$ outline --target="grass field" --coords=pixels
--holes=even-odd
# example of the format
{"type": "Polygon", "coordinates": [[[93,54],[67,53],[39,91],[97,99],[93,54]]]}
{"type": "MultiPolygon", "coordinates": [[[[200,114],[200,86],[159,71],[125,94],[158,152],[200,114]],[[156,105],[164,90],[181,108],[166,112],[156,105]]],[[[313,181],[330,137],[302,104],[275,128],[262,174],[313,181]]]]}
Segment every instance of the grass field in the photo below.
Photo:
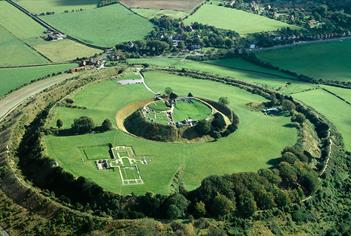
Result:
{"type": "Polygon", "coordinates": [[[154,110],[157,111],[163,111],[170,110],[170,107],[166,106],[165,102],[163,101],[159,101],[152,103],[148,105],[149,108],[154,110]]]}
{"type": "MultiPolygon", "coordinates": [[[[152,89],[161,91],[168,86],[181,96],[185,96],[191,91],[195,96],[206,97],[213,100],[217,100],[219,96],[226,94],[230,102],[229,106],[240,116],[240,127],[236,133],[216,142],[189,144],[156,142],[135,137],[118,130],[109,131],[104,133],[65,137],[47,136],[45,138],[49,155],[58,161],[61,166],[77,176],[81,175],[93,180],[107,190],[119,193],[128,193],[133,192],[139,194],[149,191],[163,193],[169,193],[171,181],[179,168],[185,169],[183,180],[187,189],[192,189],[199,185],[201,180],[208,175],[230,173],[244,171],[252,171],[269,166],[268,161],[279,156],[281,149],[296,142],[296,129],[286,126],[291,121],[286,117],[266,116],[260,112],[251,111],[246,104],[250,102],[263,102],[263,98],[249,93],[240,89],[209,81],[197,80],[156,71],[145,73],[146,82],[152,89]],[[129,186],[122,186],[118,171],[98,171],[94,163],[87,161],[83,162],[84,157],[79,147],[83,145],[88,146],[98,145],[110,143],[114,146],[124,145],[133,147],[137,156],[142,155],[150,156],[151,162],[146,165],[138,165],[144,184],[129,186]]],[[[88,107],[86,110],[56,107],[52,112],[48,126],[54,125],[58,118],[63,119],[64,127],[69,128],[74,119],[82,115],[91,116],[98,125],[106,118],[114,120],[117,111],[130,103],[150,98],[150,93],[141,85],[120,86],[115,80],[107,80],[87,87],[71,96],[76,105],[88,107]]]]}
{"type": "Polygon", "coordinates": [[[18,3],[25,8],[31,12],[36,14],[48,12],[53,12],[57,13],[67,11],[77,10],[84,9],[91,9],[96,7],[98,2],[98,0],[18,0],[18,3]]]}
{"type": "Polygon", "coordinates": [[[318,89],[319,90],[314,90],[306,92],[293,95],[293,97],[316,109],[319,112],[335,125],[338,130],[343,136],[346,148],[349,151],[351,151],[351,134],[350,130],[351,124],[351,106],[333,95],[325,91],[318,89]]]}
{"type": "Polygon", "coordinates": [[[309,89],[316,87],[316,86],[309,83],[294,80],[294,78],[280,72],[274,70],[270,70],[253,64],[238,58],[209,61],[205,63],[189,60],[183,60],[179,58],[173,58],[155,57],[157,58],[139,59],[129,59],[128,64],[148,64],[163,67],[168,67],[180,69],[184,68],[223,76],[227,76],[269,88],[274,89],[283,93],[290,94],[303,91],[309,89]]]}
{"type": "Polygon", "coordinates": [[[297,27],[275,20],[262,16],[250,13],[240,10],[233,9],[215,5],[205,4],[192,15],[185,20],[185,24],[190,24],[194,22],[198,22],[204,24],[210,25],[222,29],[231,30],[235,31],[241,35],[245,35],[258,32],[272,31],[288,27],[293,28],[297,28],[297,27]]]}
{"type": "Polygon", "coordinates": [[[9,66],[26,65],[45,64],[50,61],[47,60],[38,53],[28,46],[22,41],[18,39],[12,34],[0,25],[0,49],[1,53],[0,62],[0,66],[9,66]]]}
{"type": "Polygon", "coordinates": [[[17,88],[33,80],[35,80],[50,74],[64,71],[71,68],[76,66],[76,64],[64,64],[60,65],[52,65],[32,67],[12,68],[0,68],[0,97],[17,88]]]}
{"type": "Polygon", "coordinates": [[[104,7],[80,12],[66,13],[61,13],[47,16],[43,16],[41,18],[59,29],[69,35],[77,38],[87,43],[104,47],[112,47],[119,43],[124,42],[143,39],[147,33],[151,31],[153,26],[148,20],[136,14],[119,4],[116,4],[104,7]]]}
{"type": "Polygon", "coordinates": [[[190,11],[202,2],[204,1],[202,0],[171,0],[173,1],[165,0],[121,0],[122,3],[127,6],[131,8],[143,8],[162,9],[173,10],[186,11],[190,11]]]}
{"type": "Polygon", "coordinates": [[[351,40],[345,40],[341,41],[324,42],[302,45],[298,45],[286,48],[263,51],[256,54],[261,59],[279,67],[310,76],[316,79],[346,81],[351,81],[351,62],[350,58],[351,50],[351,40]]]}
{"type": "Polygon", "coordinates": [[[182,11],[163,9],[165,10],[157,9],[153,9],[137,8],[133,8],[132,11],[133,11],[140,15],[149,19],[156,18],[154,17],[159,18],[162,16],[168,16],[174,18],[182,18],[186,16],[187,14],[187,13],[182,11]]]}
{"type": "Polygon", "coordinates": [[[96,53],[100,53],[101,51],[87,47],[70,40],[50,41],[46,41],[42,38],[46,29],[26,15],[8,3],[1,0],[0,5],[0,29],[1,33],[0,44],[0,49],[3,50],[5,57],[3,56],[0,60],[0,64],[5,65],[18,65],[39,64],[43,64],[49,61],[42,56],[43,55],[54,62],[63,62],[75,59],[78,57],[92,56],[96,53]],[[10,56],[12,52],[17,57],[15,58],[10,56]],[[7,61],[7,63],[1,63],[3,61],[7,61]],[[3,41],[7,41],[6,45],[3,41]],[[8,32],[3,32],[5,30],[8,32]]]}
{"type": "Polygon", "coordinates": [[[204,104],[200,102],[195,100],[191,100],[190,102],[186,101],[178,101],[174,107],[173,118],[175,122],[183,121],[184,120],[189,119],[198,120],[202,120],[208,118],[212,113],[211,109],[207,106],[204,104]]]}
{"type": "Polygon", "coordinates": [[[351,89],[340,88],[338,87],[323,85],[321,85],[321,87],[332,93],[333,93],[339,96],[343,99],[344,99],[350,103],[351,103],[351,89]]]}

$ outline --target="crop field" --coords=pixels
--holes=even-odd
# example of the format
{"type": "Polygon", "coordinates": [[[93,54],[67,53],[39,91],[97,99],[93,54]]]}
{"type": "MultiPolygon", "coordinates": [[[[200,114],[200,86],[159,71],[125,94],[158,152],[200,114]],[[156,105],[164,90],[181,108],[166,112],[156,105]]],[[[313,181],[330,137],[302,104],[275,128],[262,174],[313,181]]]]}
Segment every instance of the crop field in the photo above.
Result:
{"type": "Polygon", "coordinates": [[[318,79],[326,80],[347,81],[351,81],[351,62],[350,58],[351,50],[351,40],[342,40],[338,41],[324,42],[302,45],[297,45],[290,47],[278,49],[263,51],[256,54],[259,58],[281,68],[287,69],[299,73],[318,79]]]}
{"type": "Polygon", "coordinates": [[[0,97],[17,88],[32,81],[53,73],[61,72],[77,66],[76,64],[62,64],[58,65],[51,65],[31,67],[13,68],[0,68],[0,97]]]}
{"type": "Polygon", "coordinates": [[[62,13],[46,16],[42,16],[41,18],[50,24],[67,34],[77,38],[87,43],[104,47],[112,47],[119,43],[124,42],[143,39],[147,33],[151,31],[153,27],[149,21],[119,4],[115,4],[113,5],[80,12],[62,13]]]}
{"type": "MultiPolygon", "coordinates": [[[[240,117],[240,127],[235,133],[216,142],[187,144],[181,143],[168,143],[151,141],[132,136],[120,130],[114,130],[103,133],[74,136],[46,136],[45,141],[50,156],[58,161],[59,165],[77,176],[84,176],[94,181],[105,189],[118,193],[131,193],[142,194],[146,192],[169,193],[172,180],[177,171],[181,168],[185,170],[182,181],[187,189],[193,189],[198,186],[203,178],[209,175],[230,173],[242,171],[252,171],[269,166],[268,161],[277,157],[285,146],[294,144],[297,134],[296,130],[287,125],[291,122],[288,117],[280,116],[267,116],[260,112],[253,111],[246,105],[250,102],[259,103],[265,101],[262,97],[252,94],[240,89],[209,81],[197,80],[156,71],[145,73],[146,82],[153,90],[162,91],[167,87],[171,87],[179,96],[186,96],[190,91],[196,96],[217,100],[221,93],[228,95],[229,105],[240,117]],[[137,156],[144,155],[150,156],[152,161],[148,164],[137,164],[144,184],[130,185],[123,185],[120,175],[117,170],[97,170],[94,161],[81,161],[86,159],[80,149],[82,142],[86,146],[103,145],[110,142],[113,146],[129,146],[133,148],[137,156]]],[[[55,107],[50,115],[50,120],[46,126],[55,126],[56,119],[63,119],[64,128],[69,128],[75,118],[84,115],[91,117],[97,125],[107,118],[114,121],[117,111],[131,103],[147,99],[153,96],[143,85],[131,85],[121,86],[114,80],[108,80],[90,85],[71,96],[75,105],[88,107],[85,110],[62,107],[55,107]]]]}
{"type": "Polygon", "coordinates": [[[204,1],[202,0],[171,0],[173,1],[165,0],[121,0],[122,3],[127,6],[131,8],[143,8],[164,9],[173,10],[186,11],[190,11],[204,1]]]}
{"type": "Polygon", "coordinates": [[[188,14],[185,12],[176,10],[172,10],[164,9],[165,10],[157,9],[153,9],[137,8],[133,8],[132,11],[133,11],[140,15],[149,19],[156,18],[154,17],[159,18],[162,16],[168,16],[174,18],[183,18],[188,14]]]}
{"type": "Polygon", "coordinates": [[[347,150],[351,151],[351,134],[350,130],[351,122],[351,105],[345,102],[331,94],[325,91],[318,89],[319,90],[314,90],[293,95],[293,97],[301,101],[317,110],[319,112],[335,125],[338,130],[342,135],[344,139],[345,146],[347,150]]]}
{"type": "Polygon", "coordinates": [[[235,79],[241,80],[269,88],[277,90],[283,93],[290,94],[307,90],[312,89],[317,86],[306,82],[298,81],[292,77],[283,73],[278,72],[274,70],[270,70],[253,64],[238,58],[218,60],[208,61],[206,63],[189,60],[183,60],[179,58],[166,58],[156,57],[158,58],[140,59],[129,59],[128,64],[148,64],[163,67],[168,67],[180,69],[184,68],[208,73],[218,75],[231,77],[235,79]]]}
{"type": "Polygon", "coordinates": [[[97,6],[98,0],[18,0],[17,2],[23,7],[30,11],[30,12],[38,14],[48,12],[53,12],[57,13],[67,11],[77,10],[84,9],[89,9],[96,8],[97,6]]]}
{"type": "Polygon", "coordinates": [[[297,27],[275,20],[262,16],[250,13],[240,10],[233,9],[220,6],[205,4],[192,15],[185,20],[185,24],[190,24],[194,22],[198,22],[204,24],[210,25],[221,29],[232,30],[242,35],[246,35],[251,33],[271,31],[274,31],[279,29],[288,27],[297,29],[297,27]]]}

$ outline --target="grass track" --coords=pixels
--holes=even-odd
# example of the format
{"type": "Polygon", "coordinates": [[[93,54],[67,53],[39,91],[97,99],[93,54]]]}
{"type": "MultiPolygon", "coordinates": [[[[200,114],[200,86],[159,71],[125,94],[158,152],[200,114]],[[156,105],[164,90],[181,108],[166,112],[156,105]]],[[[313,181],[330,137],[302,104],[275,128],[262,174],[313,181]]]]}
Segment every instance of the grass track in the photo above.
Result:
{"type": "Polygon", "coordinates": [[[250,13],[240,10],[213,5],[205,4],[192,15],[185,20],[185,24],[190,24],[194,22],[198,22],[204,24],[210,25],[222,29],[231,30],[235,31],[241,35],[245,35],[258,32],[272,31],[288,27],[293,28],[297,28],[297,27],[275,20],[262,16],[250,13]]]}
{"type": "MultiPolygon", "coordinates": [[[[295,142],[297,130],[284,126],[289,123],[289,118],[281,117],[268,117],[259,112],[253,112],[245,105],[249,102],[261,102],[265,100],[260,97],[236,88],[209,81],[204,81],[181,77],[156,71],[145,73],[145,78],[150,87],[160,91],[169,86],[173,88],[178,95],[186,95],[190,91],[196,96],[206,97],[217,101],[219,94],[224,94],[229,98],[231,108],[240,116],[241,122],[239,130],[234,134],[228,137],[212,143],[182,144],[166,143],[150,141],[134,137],[117,130],[99,134],[92,134],[68,137],[45,136],[50,156],[58,161],[61,166],[76,175],[83,175],[93,180],[106,189],[118,193],[128,193],[133,192],[140,194],[149,191],[163,193],[169,193],[169,185],[176,171],[181,167],[185,169],[184,180],[187,189],[192,189],[199,185],[201,180],[208,175],[230,173],[242,171],[254,171],[268,166],[267,162],[271,159],[278,157],[282,148],[295,142]],[[137,155],[147,155],[152,157],[149,165],[138,165],[145,184],[132,186],[122,186],[117,172],[108,171],[104,172],[98,171],[94,165],[88,162],[82,162],[82,154],[77,147],[83,144],[86,146],[103,144],[110,142],[117,145],[132,146],[137,155]]],[[[114,119],[116,111],[133,102],[149,98],[149,92],[141,85],[120,86],[113,79],[89,86],[72,96],[76,105],[87,106],[86,110],[56,107],[51,115],[50,125],[53,125],[58,118],[62,119],[65,127],[69,127],[75,117],[87,115],[93,118],[98,125],[106,118],[114,119]]]]}

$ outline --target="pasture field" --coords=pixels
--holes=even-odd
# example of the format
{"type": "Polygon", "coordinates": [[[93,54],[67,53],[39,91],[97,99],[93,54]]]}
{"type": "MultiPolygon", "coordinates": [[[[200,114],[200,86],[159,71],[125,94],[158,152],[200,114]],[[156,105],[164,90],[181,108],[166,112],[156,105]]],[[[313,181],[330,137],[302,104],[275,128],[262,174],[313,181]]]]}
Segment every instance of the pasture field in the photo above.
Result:
{"type": "MultiPolygon", "coordinates": [[[[166,87],[170,87],[181,96],[185,96],[191,91],[195,96],[206,97],[213,100],[217,100],[219,96],[225,94],[230,102],[229,107],[235,111],[240,117],[240,127],[235,133],[216,142],[187,144],[156,142],[135,137],[119,130],[110,131],[103,133],[74,136],[46,136],[45,140],[49,156],[57,161],[59,165],[77,176],[84,176],[94,181],[105,189],[113,192],[126,194],[133,192],[137,194],[142,194],[146,192],[169,193],[172,180],[179,169],[184,169],[184,175],[181,180],[189,190],[198,186],[203,178],[210,175],[247,171],[255,171],[260,168],[266,168],[270,159],[280,156],[280,152],[285,146],[294,144],[297,134],[295,129],[286,125],[290,123],[289,117],[277,116],[266,116],[262,113],[250,110],[247,104],[251,102],[259,103],[265,101],[262,97],[247,92],[241,89],[210,81],[206,81],[173,75],[157,71],[145,73],[146,82],[152,89],[162,91],[166,87]],[[137,185],[122,185],[118,171],[98,171],[94,163],[81,160],[86,160],[79,148],[81,146],[91,146],[110,143],[114,146],[129,146],[134,149],[136,156],[145,155],[149,156],[151,160],[148,164],[137,164],[144,183],[137,185]]],[[[69,128],[75,118],[84,115],[92,117],[96,124],[100,124],[106,117],[114,121],[117,111],[131,103],[149,98],[153,96],[142,84],[122,86],[114,80],[106,80],[101,82],[89,85],[71,96],[75,105],[88,107],[84,110],[61,107],[55,107],[51,112],[48,126],[53,126],[58,118],[62,119],[65,128],[69,128]]]]}
{"type": "Polygon", "coordinates": [[[348,89],[331,86],[325,85],[319,85],[323,88],[330,92],[335,94],[343,99],[344,99],[350,103],[351,103],[351,89],[348,89]]]}
{"type": "MultiPolygon", "coordinates": [[[[10,63],[11,60],[16,60],[13,57],[8,59],[9,63],[4,65],[17,65],[40,64],[46,63],[49,61],[41,56],[43,55],[54,62],[63,62],[76,59],[78,57],[92,56],[96,53],[100,53],[101,51],[88,47],[67,39],[58,41],[46,41],[42,38],[46,29],[26,15],[8,3],[1,0],[0,5],[0,25],[1,35],[5,35],[0,40],[6,40],[8,34],[11,34],[11,41],[13,44],[10,48],[5,46],[1,47],[5,51],[13,51],[13,55],[19,56],[16,58],[17,63],[10,63]],[[1,26],[10,33],[2,32],[1,26]]],[[[0,60],[4,60],[4,58],[0,59],[0,60]]]]}
{"type": "Polygon", "coordinates": [[[0,68],[0,97],[17,88],[32,81],[53,73],[61,72],[77,66],[76,64],[61,64],[57,65],[49,65],[32,67],[10,68],[0,68]]]}
{"type": "Polygon", "coordinates": [[[346,150],[351,151],[351,134],[350,130],[351,124],[351,106],[345,102],[331,94],[323,90],[319,89],[318,90],[314,90],[293,95],[293,97],[301,101],[317,110],[319,112],[335,125],[338,130],[342,135],[344,139],[346,150]]]}
{"type": "Polygon", "coordinates": [[[166,106],[165,102],[163,101],[157,101],[159,102],[155,102],[148,105],[148,107],[156,111],[163,111],[170,110],[170,107],[166,106]]]}
{"type": "Polygon", "coordinates": [[[165,0],[121,0],[121,3],[131,8],[141,8],[162,9],[173,10],[186,11],[190,11],[203,2],[203,0],[171,0],[173,1],[165,0]]]}
{"type": "Polygon", "coordinates": [[[174,18],[184,18],[187,14],[187,13],[182,11],[163,9],[165,10],[157,9],[152,9],[138,8],[134,8],[131,10],[142,16],[149,19],[156,18],[154,17],[159,18],[163,16],[168,16],[174,18]]]}
{"type": "Polygon", "coordinates": [[[87,43],[103,47],[112,47],[119,43],[130,41],[143,39],[147,33],[151,31],[153,27],[151,23],[146,19],[134,13],[120,4],[116,4],[108,6],[80,12],[62,13],[40,17],[44,20],[70,36],[77,38],[87,43]]]}
{"type": "Polygon", "coordinates": [[[1,53],[0,62],[0,66],[9,66],[28,65],[45,64],[50,62],[38,53],[28,46],[22,41],[18,39],[12,34],[0,25],[0,49],[1,53]]]}
{"type": "Polygon", "coordinates": [[[232,30],[244,36],[251,33],[263,32],[270,31],[274,31],[279,29],[288,27],[292,28],[297,29],[298,27],[262,16],[250,13],[240,10],[213,5],[208,4],[204,4],[192,15],[187,18],[184,22],[189,25],[190,24],[196,22],[213,26],[221,29],[232,30]]]}
{"type": "Polygon", "coordinates": [[[57,13],[67,11],[77,10],[84,9],[89,9],[96,8],[97,6],[98,0],[18,0],[17,2],[23,7],[29,11],[33,13],[38,14],[48,12],[53,12],[57,13]]]}
{"type": "Polygon", "coordinates": [[[168,67],[180,69],[184,68],[222,76],[226,76],[241,80],[276,90],[288,94],[304,91],[316,87],[316,85],[296,80],[292,76],[291,78],[285,74],[272,70],[267,69],[253,64],[238,58],[208,61],[206,63],[189,60],[185,60],[178,58],[170,58],[154,57],[156,58],[138,59],[129,59],[128,64],[148,64],[163,67],[168,67]]]}
{"type": "Polygon", "coordinates": [[[34,48],[42,53],[52,61],[55,62],[62,62],[69,61],[73,60],[77,58],[88,57],[101,53],[102,51],[97,49],[91,48],[84,45],[68,39],[63,39],[65,40],[53,41],[44,41],[40,44],[34,45],[34,48]]]}
{"type": "Polygon", "coordinates": [[[336,41],[324,42],[301,45],[297,45],[285,48],[276,49],[258,52],[257,56],[261,59],[281,68],[287,69],[292,71],[312,77],[316,79],[342,81],[351,81],[351,62],[350,58],[351,50],[351,40],[340,40],[336,41]]]}

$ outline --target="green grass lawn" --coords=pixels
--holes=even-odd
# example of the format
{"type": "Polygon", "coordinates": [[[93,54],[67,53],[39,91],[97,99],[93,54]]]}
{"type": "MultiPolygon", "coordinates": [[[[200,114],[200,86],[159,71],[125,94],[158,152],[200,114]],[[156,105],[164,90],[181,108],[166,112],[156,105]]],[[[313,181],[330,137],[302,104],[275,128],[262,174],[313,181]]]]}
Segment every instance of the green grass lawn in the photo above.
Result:
{"type": "Polygon", "coordinates": [[[316,79],[346,81],[351,81],[351,62],[350,58],[351,50],[351,40],[344,40],[340,41],[324,42],[302,45],[298,45],[291,47],[271,50],[263,51],[256,54],[261,59],[270,63],[276,66],[310,76],[316,79]]]}
{"type": "Polygon", "coordinates": [[[327,92],[320,89],[314,90],[306,92],[293,95],[293,97],[316,109],[319,112],[335,125],[338,130],[343,136],[346,148],[349,152],[351,149],[351,106],[338,98],[327,92]]]}
{"type": "Polygon", "coordinates": [[[127,60],[129,64],[148,64],[163,67],[168,67],[180,69],[184,68],[208,73],[218,75],[231,77],[235,79],[241,80],[279,91],[283,93],[290,94],[303,91],[309,89],[316,87],[316,85],[296,80],[292,77],[287,76],[283,73],[261,67],[238,58],[208,61],[206,63],[189,60],[185,60],[177,58],[154,57],[156,58],[132,59],[127,60]]]}
{"type": "MultiPolygon", "coordinates": [[[[161,91],[166,87],[171,87],[179,96],[185,96],[191,91],[195,96],[206,97],[213,100],[217,100],[219,96],[225,95],[229,101],[229,107],[235,111],[240,117],[240,126],[237,132],[216,142],[187,144],[157,142],[143,139],[129,135],[119,130],[115,130],[99,134],[91,134],[66,137],[46,136],[45,140],[50,157],[58,161],[59,165],[77,176],[81,175],[93,180],[107,190],[119,193],[128,193],[133,192],[139,194],[147,192],[169,193],[172,179],[179,168],[184,169],[184,182],[187,189],[193,189],[198,186],[203,178],[210,175],[247,171],[255,171],[260,168],[265,168],[269,166],[268,161],[279,156],[281,151],[284,147],[295,143],[297,133],[294,128],[290,128],[286,125],[290,123],[289,118],[283,117],[266,116],[260,112],[251,111],[246,104],[250,102],[261,102],[265,101],[262,97],[251,94],[241,89],[214,82],[187,78],[156,71],[145,73],[146,82],[152,89],[161,91]],[[144,185],[122,186],[118,171],[98,171],[92,161],[81,161],[85,159],[79,147],[106,144],[132,146],[137,156],[143,155],[150,156],[151,161],[146,165],[138,164],[144,185]]],[[[107,80],[86,87],[71,96],[75,105],[86,106],[87,110],[60,107],[56,107],[51,111],[49,126],[55,124],[58,118],[63,119],[64,127],[69,128],[75,118],[84,115],[92,117],[96,124],[100,124],[105,118],[114,119],[118,110],[133,102],[150,98],[150,93],[141,85],[120,86],[115,80],[107,80]]]]}
{"type": "Polygon", "coordinates": [[[60,65],[56,65],[40,66],[34,67],[12,68],[0,68],[0,97],[17,88],[32,81],[53,73],[62,72],[66,70],[76,66],[76,64],[64,64],[60,65]]]}
{"type": "Polygon", "coordinates": [[[156,101],[158,102],[154,102],[148,105],[149,108],[154,110],[157,111],[163,111],[170,110],[170,106],[169,108],[165,103],[165,101],[156,101]]]}
{"type": "Polygon", "coordinates": [[[192,15],[184,21],[186,24],[190,24],[194,22],[198,22],[204,24],[210,25],[222,29],[231,30],[235,31],[241,35],[245,35],[258,32],[272,31],[288,27],[296,29],[297,27],[275,20],[262,16],[250,13],[240,10],[213,5],[205,4],[192,15]]]}
{"type": "Polygon", "coordinates": [[[337,95],[349,102],[351,103],[351,89],[348,89],[331,86],[325,85],[320,85],[320,86],[328,91],[337,95]]]}
{"type": "Polygon", "coordinates": [[[202,120],[208,118],[212,113],[211,109],[209,107],[202,103],[198,101],[192,99],[190,102],[184,101],[177,101],[176,105],[174,106],[173,117],[174,121],[177,122],[187,120],[185,119],[202,120]]]}
{"type": "Polygon", "coordinates": [[[77,10],[84,9],[91,9],[97,7],[98,0],[19,0],[18,3],[23,7],[30,11],[30,12],[38,14],[48,12],[53,12],[57,13],[67,11],[77,10]]]}
{"type": "Polygon", "coordinates": [[[62,13],[46,16],[42,16],[41,18],[59,29],[69,35],[77,38],[83,41],[94,45],[106,47],[112,47],[119,43],[124,42],[143,39],[153,28],[152,24],[147,20],[119,4],[115,4],[110,6],[88,10],[80,12],[66,13],[62,13]]]}
{"type": "Polygon", "coordinates": [[[133,11],[140,15],[149,19],[156,18],[154,17],[159,18],[163,16],[168,16],[174,18],[182,18],[186,16],[187,14],[186,12],[174,10],[162,9],[151,9],[137,8],[133,8],[132,11],[133,11]]]}

